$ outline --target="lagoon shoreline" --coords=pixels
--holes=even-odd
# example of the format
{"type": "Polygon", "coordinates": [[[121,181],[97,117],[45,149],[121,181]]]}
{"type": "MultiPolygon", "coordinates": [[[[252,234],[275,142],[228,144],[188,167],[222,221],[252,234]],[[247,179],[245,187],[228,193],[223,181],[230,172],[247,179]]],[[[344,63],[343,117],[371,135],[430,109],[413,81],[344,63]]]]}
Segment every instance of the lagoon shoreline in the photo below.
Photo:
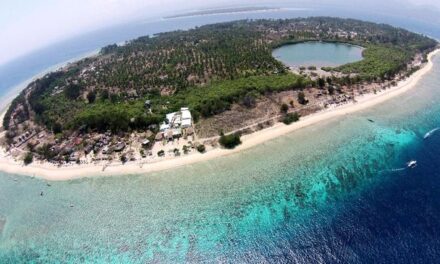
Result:
{"type": "Polygon", "coordinates": [[[163,171],[210,160],[241,152],[261,144],[299,129],[313,125],[323,121],[347,115],[376,105],[402,94],[416,86],[420,79],[432,69],[433,65],[432,58],[440,52],[440,48],[428,54],[428,62],[420,69],[405,80],[399,82],[395,87],[373,94],[367,94],[357,98],[355,103],[351,103],[336,107],[323,110],[306,116],[299,121],[290,125],[286,125],[282,123],[277,123],[273,126],[242,137],[242,144],[232,150],[216,148],[203,154],[195,153],[175,158],[163,159],[151,162],[129,162],[123,165],[120,161],[109,164],[101,164],[65,165],[60,167],[46,162],[35,162],[26,166],[21,162],[15,161],[2,149],[0,153],[0,171],[12,174],[34,177],[50,181],[62,181],[92,177],[112,176],[135,175],[163,171]]]}

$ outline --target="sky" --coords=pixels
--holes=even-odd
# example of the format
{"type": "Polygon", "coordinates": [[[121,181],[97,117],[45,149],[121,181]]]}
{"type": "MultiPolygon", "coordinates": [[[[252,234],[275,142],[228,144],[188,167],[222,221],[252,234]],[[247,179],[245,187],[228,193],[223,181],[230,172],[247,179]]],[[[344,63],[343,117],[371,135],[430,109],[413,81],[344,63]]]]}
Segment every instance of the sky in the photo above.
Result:
{"type": "MultiPolygon", "coordinates": [[[[345,0],[276,0],[268,2],[268,0],[243,0],[239,1],[227,0],[99,0],[0,0],[0,58],[1,65],[17,57],[59,41],[102,28],[139,19],[157,18],[167,14],[189,11],[196,9],[242,4],[261,6],[267,3],[281,3],[279,5],[297,3],[299,8],[310,3],[319,4],[338,4],[356,6],[357,2],[362,3],[368,2],[372,7],[375,1],[380,6],[386,2],[393,3],[398,0],[372,0],[368,1],[354,0],[349,1],[345,0]]],[[[407,5],[407,10],[412,10],[410,5],[422,6],[425,10],[432,11],[432,7],[440,9],[440,0],[400,0],[398,6],[407,5]]],[[[418,15],[423,19],[425,14],[421,13],[418,15]]]]}
{"type": "MultiPolygon", "coordinates": [[[[162,0],[158,1],[140,0],[0,0],[0,38],[2,42],[0,46],[0,64],[20,55],[63,39],[109,26],[126,22],[139,18],[157,17],[165,12],[169,12],[206,6],[206,0],[162,0]]],[[[231,1],[215,0],[217,4],[231,1]]]]}

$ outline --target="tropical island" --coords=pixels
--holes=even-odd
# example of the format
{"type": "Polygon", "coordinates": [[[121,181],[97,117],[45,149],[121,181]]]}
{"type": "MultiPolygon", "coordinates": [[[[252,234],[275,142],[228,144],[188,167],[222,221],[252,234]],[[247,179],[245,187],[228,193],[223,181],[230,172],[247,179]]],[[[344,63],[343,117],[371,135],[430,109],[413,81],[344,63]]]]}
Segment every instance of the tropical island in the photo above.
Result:
{"type": "Polygon", "coordinates": [[[102,48],[99,54],[70,64],[33,82],[14,99],[4,116],[2,145],[8,158],[22,164],[38,163],[51,164],[55,167],[83,165],[100,166],[104,169],[115,164],[136,163],[141,167],[145,164],[191,155],[202,155],[216,149],[231,149],[242,143],[241,136],[283,124],[287,126],[311,114],[356,102],[360,96],[373,94],[392,89],[428,63],[428,54],[436,49],[438,44],[435,40],[400,28],[356,20],[323,17],[282,20],[266,20],[238,21],[204,26],[186,31],[175,31],[137,38],[120,46],[115,44],[102,48]],[[362,60],[334,67],[301,66],[289,67],[273,56],[273,51],[279,47],[310,42],[341,43],[362,47],[362,60]]]}

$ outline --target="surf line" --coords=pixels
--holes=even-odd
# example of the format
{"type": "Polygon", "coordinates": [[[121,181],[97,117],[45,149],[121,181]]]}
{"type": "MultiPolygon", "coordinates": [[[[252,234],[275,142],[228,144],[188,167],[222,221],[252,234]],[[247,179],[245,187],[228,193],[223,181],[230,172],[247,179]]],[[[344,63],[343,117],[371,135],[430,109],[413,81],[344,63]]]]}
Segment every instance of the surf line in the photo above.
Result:
{"type": "Polygon", "coordinates": [[[436,131],[440,130],[440,127],[436,127],[438,128],[435,128],[428,132],[424,135],[424,139],[426,139],[432,136],[436,131]]]}

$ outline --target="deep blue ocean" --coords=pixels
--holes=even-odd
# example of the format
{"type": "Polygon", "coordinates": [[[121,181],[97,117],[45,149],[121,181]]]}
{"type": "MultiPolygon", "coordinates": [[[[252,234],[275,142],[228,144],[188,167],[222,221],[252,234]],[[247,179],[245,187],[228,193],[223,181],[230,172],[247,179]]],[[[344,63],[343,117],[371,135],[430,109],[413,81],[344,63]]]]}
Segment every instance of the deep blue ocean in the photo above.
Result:
{"type": "MultiPolygon", "coordinates": [[[[158,173],[105,178],[98,177],[62,182],[50,182],[22,176],[0,173],[0,263],[271,263],[439,263],[440,256],[440,130],[424,140],[426,133],[440,126],[440,57],[435,57],[432,71],[422,78],[417,87],[384,103],[360,112],[332,119],[317,125],[305,128],[240,153],[210,161],[158,173]],[[410,169],[406,165],[409,160],[417,160],[417,167],[410,169]]],[[[9,79],[0,74],[0,80],[15,84],[52,65],[90,51],[107,42],[118,42],[138,33],[122,30],[121,34],[86,47],[78,44],[81,48],[64,57],[50,53],[46,62],[23,72],[16,69],[17,79],[9,79]]],[[[166,26],[154,30],[170,29],[172,22],[164,22],[166,26]]],[[[181,23],[176,28],[205,23],[197,21],[185,26],[181,23]]]]}

